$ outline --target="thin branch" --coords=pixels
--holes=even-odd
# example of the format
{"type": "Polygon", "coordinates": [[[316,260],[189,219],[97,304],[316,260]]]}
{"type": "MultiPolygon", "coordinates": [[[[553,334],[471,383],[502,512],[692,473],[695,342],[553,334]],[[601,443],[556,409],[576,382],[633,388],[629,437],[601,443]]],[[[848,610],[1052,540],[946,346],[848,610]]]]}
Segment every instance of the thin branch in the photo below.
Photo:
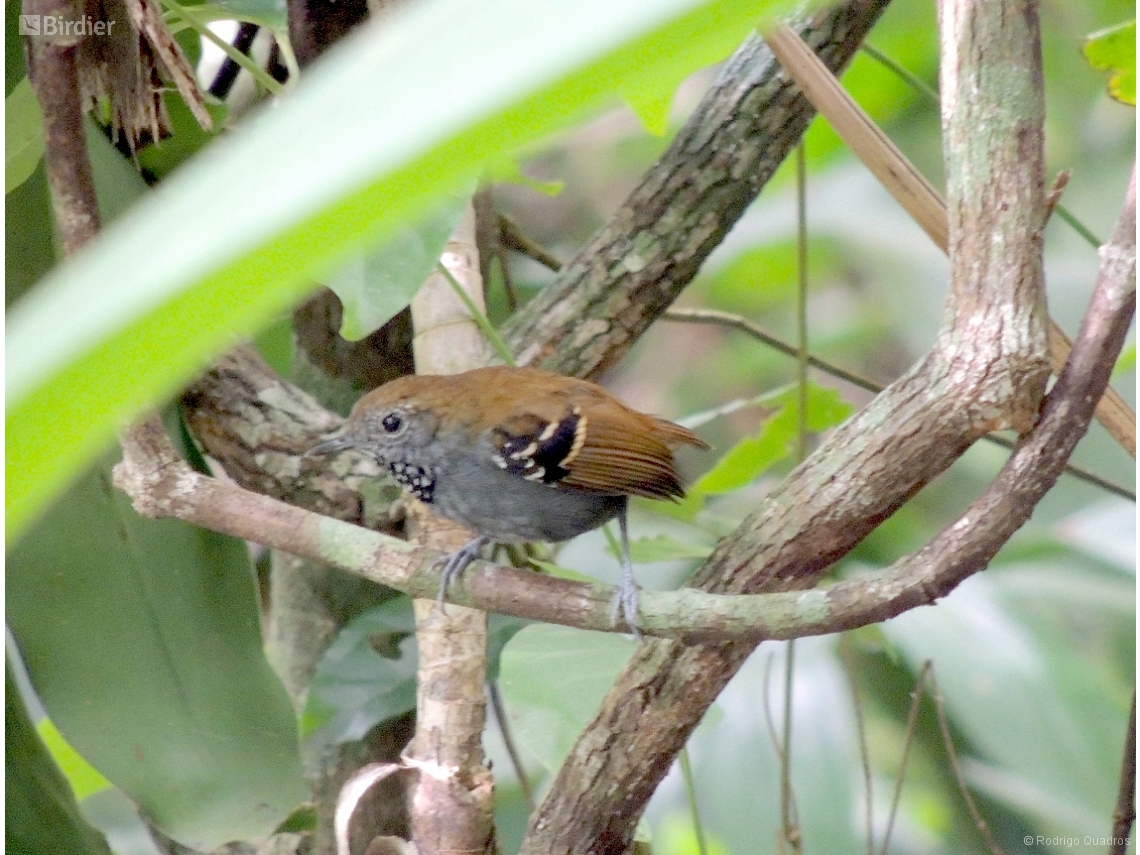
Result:
{"type": "Polygon", "coordinates": [[[918,715],[925,686],[925,677],[933,665],[929,660],[924,662],[916,681],[905,729],[906,736],[894,787],[886,827],[879,855],[887,855],[895,820],[897,815],[911,749],[915,739],[918,715]]]}
{"type": "Polygon", "coordinates": [[[487,686],[493,713],[515,774],[524,795],[529,811],[534,811],[535,804],[533,789],[518,751],[497,680],[489,680],[487,686]]]}
{"type": "Polygon", "coordinates": [[[698,807],[696,789],[691,767],[689,753],[687,747],[678,754],[678,759],[682,774],[690,814],[697,845],[698,855],[707,855],[707,847],[704,830],[698,807]]]}
{"type": "Polygon", "coordinates": [[[952,772],[961,795],[976,829],[992,855],[1006,855],[994,837],[969,791],[953,741],[943,701],[932,664],[928,661],[929,668],[925,668],[922,676],[929,679],[940,732],[952,772]]]}
{"type": "Polygon", "coordinates": [[[552,271],[557,272],[562,269],[563,265],[561,261],[544,246],[530,238],[513,218],[503,212],[498,212],[498,220],[502,245],[532,259],[552,271]]]}
{"type": "Polygon", "coordinates": [[[794,791],[791,780],[793,716],[792,712],[795,654],[795,639],[790,639],[785,648],[785,663],[783,689],[783,710],[781,734],[780,773],[781,852],[786,843],[794,853],[802,851],[802,837],[799,825],[794,791]]]}
{"type": "Polygon", "coordinates": [[[1113,814],[1112,838],[1109,850],[1110,855],[1125,855],[1135,817],[1136,757],[1136,694],[1134,689],[1121,764],[1121,772],[1116,805],[1113,814]]]}
{"type": "Polygon", "coordinates": [[[851,651],[850,636],[844,634],[839,638],[839,650],[851,695],[860,752],[860,761],[864,786],[864,800],[865,814],[864,819],[867,837],[867,855],[874,855],[873,792],[873,780],[867,741],[865,716],[862,697],[857,680],[855,662],[851,651]]]}

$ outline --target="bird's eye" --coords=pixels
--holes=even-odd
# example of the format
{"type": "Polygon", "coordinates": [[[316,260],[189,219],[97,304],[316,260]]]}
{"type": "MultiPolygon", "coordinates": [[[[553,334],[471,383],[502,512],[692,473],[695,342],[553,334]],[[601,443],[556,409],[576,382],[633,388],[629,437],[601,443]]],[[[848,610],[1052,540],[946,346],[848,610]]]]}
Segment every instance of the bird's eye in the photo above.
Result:
{"type": "Polygon", "coordinates": [[[390,434],[394,434],[400,431],[403,427],[404,423],[402,417],[398,414],[394,413],[390,413],[382,419],[381,424],[385,431],[390,434]]]}

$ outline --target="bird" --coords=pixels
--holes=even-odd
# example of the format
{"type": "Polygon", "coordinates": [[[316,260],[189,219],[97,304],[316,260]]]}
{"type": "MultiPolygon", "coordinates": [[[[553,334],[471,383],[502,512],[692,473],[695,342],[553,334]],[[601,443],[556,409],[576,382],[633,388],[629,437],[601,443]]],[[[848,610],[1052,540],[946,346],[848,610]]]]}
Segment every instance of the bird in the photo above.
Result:
{"type": "Polygon", "coordinates": [[[627,516],[629,496],[673,501],[684,497],[673,454],[679,446],[710,447],[701,438],[680,425],[631,409],[597,384],[528,367],[495,366],[448,375],[407,375],[373,390],[358,400],[339,433],[307,451],[308,456],[354,449],[386,467],[401,487],[438,513],[471,529],[477,536],[443,560],[439,600],[443,604],[449,587],[488,543],[562,542],[617,518],[621,537],[621,578],[610,616],[616,627],[619,615],[633,632],[638,632],[637,590],[630,557],[627,516]]]}

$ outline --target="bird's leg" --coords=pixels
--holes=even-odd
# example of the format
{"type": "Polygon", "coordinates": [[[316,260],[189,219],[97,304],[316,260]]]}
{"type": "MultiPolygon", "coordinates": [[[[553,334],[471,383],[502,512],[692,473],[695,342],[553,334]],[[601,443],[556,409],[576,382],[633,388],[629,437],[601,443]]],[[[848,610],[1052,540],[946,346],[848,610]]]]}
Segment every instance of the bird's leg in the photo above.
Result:
{"type": "Polygon", "coordinates": [[[612,624],[617,626],[619,615],[639,641],[641,637],[637,612],[638,602],[638,588],[634,578],[630,553],[627,517],[628,501],[623,504],[618,516],[621,548],[621,563],[622,567],[618,590],[611,605],[610,617],[612,624]]]}
{"type": "Polygon", "coordinates": [[[438,599],[441,608],[446,615],[446,596],[449,587],[463,572],[470,563],[478,558],[482,548],[490,542],[490,538],[479,536],[470,540],[459,549],[448,555],[441,557],[436,563],[443,563],[438,599]]]}

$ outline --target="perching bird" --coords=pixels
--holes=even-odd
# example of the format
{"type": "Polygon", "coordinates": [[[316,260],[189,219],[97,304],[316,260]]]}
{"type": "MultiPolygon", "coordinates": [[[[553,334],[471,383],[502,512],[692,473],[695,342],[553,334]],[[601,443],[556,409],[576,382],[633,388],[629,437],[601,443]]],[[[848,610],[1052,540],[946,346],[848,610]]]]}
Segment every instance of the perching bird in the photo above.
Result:
{"type": "Polygon", "coordinates": [[[631,629],[637,627],[637,590],[630,561],[626,514],[628,496],[676,500],[684,495],[676,471],[672,448],[685,444],[708,449],[708,445],[685,427],[630,409],[596,384],[530,368],[490,367],[447,376],[417,375],[403,377],[366,394],[354,407],[340,435],[313,447],[309,454],[355,449],[386,465],[401,486],[445,516],[474,530],[479,535],[445,560],[440,591],[441,602],[448,587],[487,542],[564,541],[618,517],[622,544],[622,577],[613,612],[615,624],[619,612],[631,629]]]}

